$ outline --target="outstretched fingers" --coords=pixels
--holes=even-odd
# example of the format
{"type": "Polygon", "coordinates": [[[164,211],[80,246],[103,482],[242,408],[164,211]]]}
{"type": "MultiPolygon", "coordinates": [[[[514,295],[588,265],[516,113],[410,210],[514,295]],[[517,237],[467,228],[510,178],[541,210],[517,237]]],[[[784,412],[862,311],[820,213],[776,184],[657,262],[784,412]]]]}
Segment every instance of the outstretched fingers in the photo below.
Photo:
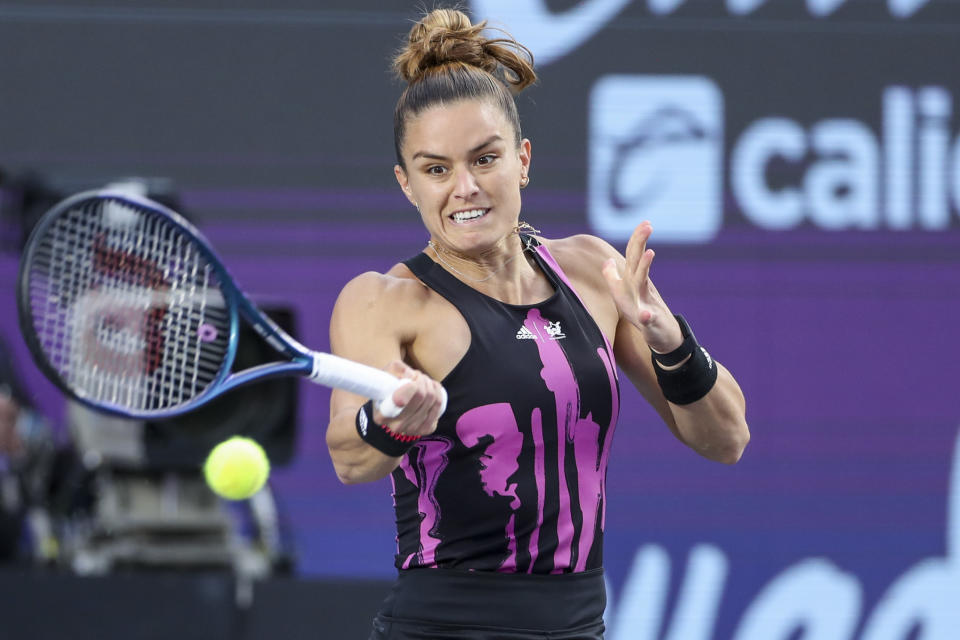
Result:
{"type": "Polygon", "coordinates": [[[625,254],[625,259],[622,263],[616,258],[610,258],[603,264],[603,273],[610,291],[621,313],[626,318],[639,327],[646,327],[657,322],[659,317],[657,301],[658,297],[649,276],[655,252],[646,246],[652,231],[652,226],[647,220],[635,228],[628,242],[625,254]]]}
{"type": "Polygon", "coordinates": [[[634,229],[628,242],[625,255],[627,268],[627,273],[631,276],[636,275],[642,266],[645,257],[647,253],[646,245],[652,231],[652,227],[648,221],[644,221],[634,229]]]}
{"type": "Polygon", "coordinates": [[[653,285],[649,278],[651,266],[656,254],[653,249],[647,249],[645,252],[640,264],[639,271],[639,276],[637,284],[641,289],[641,297],[647,297],[648,289],[653,285]]]}
{"type": "Polygon", "coordinates": [[[624,279],[616,258],[610,258],[604,262],[602,269],[602,273],[607,283],[610,292],[618,306],[622,308],[626,305],[630,304],[632,297],[629,287],[629,281],[624,279]]]}

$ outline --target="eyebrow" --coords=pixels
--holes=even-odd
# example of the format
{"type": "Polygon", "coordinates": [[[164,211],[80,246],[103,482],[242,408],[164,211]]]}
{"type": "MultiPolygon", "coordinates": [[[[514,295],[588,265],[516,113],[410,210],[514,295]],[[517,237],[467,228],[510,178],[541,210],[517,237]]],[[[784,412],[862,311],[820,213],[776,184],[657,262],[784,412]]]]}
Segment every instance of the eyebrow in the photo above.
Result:
{"type": "MultiPolygon", "coordinates": [[[[500,135],[494,134],[485,141],[469,150],[468,154],[472,154],[477,152],[493,143],[497,141],[502,141],[503,139],[500,135]]],[[[437,160],[448,160],[445,156],[424,151],[418,151],[413,155],[412,160],[415,160],[419,158],[425,158],[437,160]]]]}

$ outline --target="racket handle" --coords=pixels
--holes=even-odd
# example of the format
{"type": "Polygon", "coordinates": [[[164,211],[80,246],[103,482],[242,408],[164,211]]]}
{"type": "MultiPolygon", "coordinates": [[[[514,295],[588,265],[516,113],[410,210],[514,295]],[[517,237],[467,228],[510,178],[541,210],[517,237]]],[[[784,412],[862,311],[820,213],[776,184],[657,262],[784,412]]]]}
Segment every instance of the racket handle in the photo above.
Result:
{"type": "MultiPolygon", "coordinates": [[[[403,408],[396,405],[393,401],[393,395],[392,393],[378,402],[378,408],[382,416],[388,418],[397,417],[403,408]]],[[[400,380],[400,384],[396,388],[402,386],[408,382],[407,380],[400,380]]]]}
{"type": "MultiPolygon", "coordinates": [[[[388,418],[395,417],[401,412],[402,408],[397,406],[393,401],[393,395],[392,393],[378,403],[378,409],[383,416],[388,418]]],[[[441,388],[441,409],[439,415],[443,415],[447,407],[448,396],[445,388],[441,388]]],[[[409,379],[399,379],[400,384],[395,389],[408,383],[409,379]]]]}
{"type": "MultiPolygon", "coordinates": [[[[397,388],[410,381],[405,379],[399,379],[384,371],[327,353],[313,352],[313,369],[309,377],[313,381],[326,386],[342,389],[375,400],[383,417],[396,417],[402,409],[394,403],[392,397],[397,388]]],[[[446,409],[447,403],[447,393],[443,388],[441,416],[446,409]]]]}

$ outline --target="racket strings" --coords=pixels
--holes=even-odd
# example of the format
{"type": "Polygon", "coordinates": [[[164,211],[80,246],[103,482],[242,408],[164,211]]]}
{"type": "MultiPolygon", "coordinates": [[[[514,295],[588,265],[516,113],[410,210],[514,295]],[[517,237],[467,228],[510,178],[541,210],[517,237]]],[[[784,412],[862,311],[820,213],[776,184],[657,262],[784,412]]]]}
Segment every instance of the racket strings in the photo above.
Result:
{"type": "Polygon", "coordinates": [[[231,320],[215,271],[186,233],[162,216],[119,200],[100,198],[72,207],[52,222],[38,242],[28,275],[34,330],[47,359],[60,376],[83,397],[141,411],[161,410],[183,404],[200,393],[222,373],[227,357],[231,320]]]}

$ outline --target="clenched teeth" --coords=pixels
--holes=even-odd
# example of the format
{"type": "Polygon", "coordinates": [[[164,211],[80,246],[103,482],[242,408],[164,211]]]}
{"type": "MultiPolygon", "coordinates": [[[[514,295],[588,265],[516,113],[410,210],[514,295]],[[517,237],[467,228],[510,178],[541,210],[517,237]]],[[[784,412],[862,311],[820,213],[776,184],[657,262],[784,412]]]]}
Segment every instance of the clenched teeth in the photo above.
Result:
{"type": "Polygon", "coordinates": [[[452,215],[452,219],[456,222],[463,222],[483,216],[487,213],[488,209],[475,209],[473,210],[457,212],[452,215]]]}

